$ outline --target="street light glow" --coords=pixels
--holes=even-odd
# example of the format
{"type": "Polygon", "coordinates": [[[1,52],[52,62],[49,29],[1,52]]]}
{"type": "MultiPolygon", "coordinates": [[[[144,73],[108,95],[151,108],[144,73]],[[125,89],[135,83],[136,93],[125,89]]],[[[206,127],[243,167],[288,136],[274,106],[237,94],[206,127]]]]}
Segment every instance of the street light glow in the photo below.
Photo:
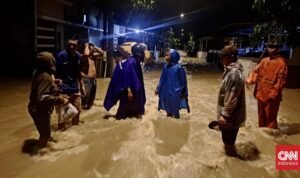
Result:
{"type": "Polygon", "coordinates": [[[182,19],[184,17],[184,13],[181,13],[180,16],[182,19]]]}

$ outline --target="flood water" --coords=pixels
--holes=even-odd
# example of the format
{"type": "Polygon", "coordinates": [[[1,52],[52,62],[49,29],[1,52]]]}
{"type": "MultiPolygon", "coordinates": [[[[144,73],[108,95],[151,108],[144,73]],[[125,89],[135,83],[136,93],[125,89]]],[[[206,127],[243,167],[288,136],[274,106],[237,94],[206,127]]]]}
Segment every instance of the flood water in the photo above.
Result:
{"type": "Polygon", "coordinates": [[[110,78],[98,79],[98,89],[95,104],[90,110],[82,112],[81,117],[84,123],[70,128],[62,132],[56,130],[57,116],[54,112],[52,119],[52,135],[59,141],[55,143],[49,143],[49,147],[35,156],[30,156],[21,152],[22,146],[25,140],[38,138],[38,134],[27,111],[28,98],[30,87],[30,79],[24,80],[2,79],[0,87],[0,178],[33,178],[37,177],[44,178],[64,178],[68,177],[81,178],[99,178],[103,177],[122,178],[165,178],[169,177],[180,178],[184,177],[188,178],[215,177],[225,178],[258,177],[300,177],[300,171],[276,171],[275,166],[275,145],[280,144],[300,144],[300,111],[299,107],[300,97],[300,89],[285,89],[279,113],[278,119],[281,132],[270,133],[258,128],[258,124],[256,100],[252,96],[252,88],[246,90],[247,96],[247,115],[246,126],[240,129],[236,142],[238,151],[246,160],[239,159],[225,156],[220,132],[207,128],[209,122],[216,118],[216,106],[219,83],[223,73],[214,68],[202,67],[187,71],[188,77],[189,100],[191,109],[191,113],[181,110],[181,118],[177,119],[166,117],[166,113],[162,111],[157,111],[158,99],[154,92],[160,76],[160,70],[145,72],[144,76],[147,99],[146,106],[146,113],[141,119],[131,118],[124,120],[104,119],[104,116],[116,113],[117,105],[109,113],[101,106],[110,78]]]}

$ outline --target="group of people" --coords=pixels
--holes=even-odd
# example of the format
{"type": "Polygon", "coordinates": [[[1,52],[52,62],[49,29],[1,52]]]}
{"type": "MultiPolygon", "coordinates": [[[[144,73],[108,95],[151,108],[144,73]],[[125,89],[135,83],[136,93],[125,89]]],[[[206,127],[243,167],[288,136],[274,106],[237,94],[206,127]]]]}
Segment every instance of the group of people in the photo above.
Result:
{"type": "MultiPolygon", "coordinates": [[[[237,156],[235,148],[235,142],[238,134],[239,128],[244,125],[246,118],[245,89],[245,85],[255,84],[254,96],[258,99],[259,127],[265,127],[277,129],[277,115],[280,102],[282,98],[282,90],[286,83],[287,71],[286,59],[280,56],[279,51],[280,44],[274,43],[270,43],[267,48],[269,55],[261,60],[247,80],[243,74],[243,67],[238,61],[238,53],[237,48],[233,45],[228,45],[223,48],[220,53],[220,60],[224,67],[224,72],[220,86],[217,105],[217,121],[210,122],[209,127],[221,131],[223,141],[226,154],[230,156],[237,156]]],[[[54,105],[61,104],[72,103],[79,112],[76,116],[72,118],[72,125],[78,125],[80,121],[79,116],[81,107],[81,96],[87,96],[85,84],[91,88],[90,90],[95,90],[95,81],[96,71],[92,58],[95,52],[102,53],[101,49],[96,47],[92,44],[86,43],[82,56],[77,52],[78,40],[70,39],[67,44],[67,48],[58,54],[56,61],[53,55],[47,52],[42,52],[37,55],[38,65],[33,77],[32,88],[30,96],[29,111],[40,135],[39,142],[39,147],[42,148],[46,146],[47,142],[52,140],[50,132],[50,118],[54,105]],[[87,64],[82,67],[83,62],[87,64]]],[[[115,115],[115,119],[124,119],[128,117],[135,117],[139,118],[145,114],[145,108],[146,98],[142,67],[141,65],[144,61],[145,53],[147,46],[142,43],[136,43],[131,46],[131,54],[124,56],[120,48],[118,55],[120,57],[116,64],[103,104],[104,108],[108,111],[119,101],[118,111],[115,115]]],[[[165,110],[168,117],[180,118],[179,109],[186,109],[190,111],[188,100],[188,91],[186,75],[184,68],[179,64],[180,56],[176,50],[172,49],[168,49],[165,57],[166,62],[163,67],[159,82],[154,93],[159,96],[158,110],[165,110]]],[[[82,100],[87,108],[91,107],[91,100],[86,101],[82,100]]],[[[59,130],[65,128],[65,122],[58,123],[59,130]]],[[[95,97],[92,92],[91,98],[95,97]]]]}
{"type": "MultiPolygon", "coordinates": [[[[56,141],[51,137],[50,118],[55,106],[64,106],[69,104],[77,110],[76,114],[71,119],[71,125],[78,125],[80,122],[80,115],[81,107],[88,110],[92,105],[95,97],[96,87],[96,71],[93,57],[97,54],[103,53],[102,49],[90,43],[85,43],[84,46],[83,54],[78,53],[78,39],[70,38],[66,44],[66,49],[59,52],[56,58],[50,52],[41,52],[37,54],[37,66],[33,74],[30,96],[30,100],[28,106],[28,110],[40,135],[38,142],[37,149],[43,148],[47,146],[48,141],[56,141]]],[[[58,129],[62,130],[66,129],[66,120],[59,116],[58,129]]]]}
{"type": "Polygon", "coordinates": [[[254,96],[257,100],[258,106],[258,113],[259,127],[278,129],[277,118],[280,103],[282,99],[282,91],[286,84],[287,72],[287,62],[285,58],[280,55],[280,45],[276,39],[271,41],[267,45],[267,55],[263,57],[256,67],[249,75],[247,79],[244,78],[243,73],[243,67],[237,60],[238,51],[236,47],[232,45],[225,46],[221,51],[220,58],[221,62],[224,66],[224,72],[221,83],[218,98],[217,116],[218,120],[210,122],[209,127],[221,131],[225,152],[228,156],[241,157],[236,153],[235,143],[237,136],[240,127],[244,126],[246,118],[245,91],[244,86],[255,84],[254,92],[254,96]]]}
{"type": "MultiPolygon", "coordinates": [[[[128,57],[124,56],[117,64],[111,79],[104,102],[104,107],[108,112],[119,100],[119,106],[115,117],[118,119],[123,119],[129,117],[140,117],[146,112],[144,107],[146,102],[145,90],[143,78],[143,74],[141,64],[144,60],[145,54],[147,47],[144,43],[137,43],[132,46],[131,50],[132,54],[128,57]]],[[[167,112],[167,116],[178,118],[180,117],[179,110],[185,108],[189,110],[187,96],[188,98],[188,91],[185,71],[179,63],[180,55],[175,49],[168,49],[166,55],[166,63],[163,68],[159,83],[154,93],[159,96],[158,110],[164,110],[167,112]]],[[[125,54],[120,48],[120,54],[125,54]]]]}

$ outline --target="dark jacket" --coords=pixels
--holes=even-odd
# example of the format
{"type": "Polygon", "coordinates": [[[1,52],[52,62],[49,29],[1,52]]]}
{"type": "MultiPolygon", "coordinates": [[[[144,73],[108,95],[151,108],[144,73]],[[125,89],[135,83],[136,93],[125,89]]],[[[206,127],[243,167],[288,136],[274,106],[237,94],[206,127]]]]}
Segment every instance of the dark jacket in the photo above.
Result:
{"type": "Polygon", "coordinates": [[[30,97],[30,101],[28,107],[28,108],[31,113],[35,113],[37,112],[43,114],[51,114],[53,110],[54,106],[54,104],[58,104],[63,103],[63,99],[58,97],[57,93],[58,91],[56,86],[53,80],[52,75],[54,73],[55,69],[55,60],[51,53],[46,52],[42,52],[37,55],[37,57],[38,65],[33,75],[31,89],[30,97]]]}
{"type": "Polygon", "coordinates": [[[218,97],[217,116],[218,120],[219,119],[221,114],[226,119],[228,123],[232,124],[235,128],[240,128],[238,127],[243,126],[246,119],[245,89],[244,88],[245,82],[244,77],[242,72],[243,68],[241,64],[237,62],[235,62],[230,64],[230,65],[225,67],[225,69],[222,80],[218,97]]]}

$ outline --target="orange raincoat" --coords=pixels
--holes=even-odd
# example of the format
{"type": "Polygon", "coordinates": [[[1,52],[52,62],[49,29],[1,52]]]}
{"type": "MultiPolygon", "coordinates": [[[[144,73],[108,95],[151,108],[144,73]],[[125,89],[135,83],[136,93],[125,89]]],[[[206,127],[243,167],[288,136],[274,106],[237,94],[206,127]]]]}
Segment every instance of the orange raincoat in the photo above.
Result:
{"type": "Polygon", "coordinates": [[[286,83],[287,72],[287,68],[286,59],[280,56],[276,56],[272,58],[268,57],[263,58],[261,62],[255,67],[254,71],[250,74],[249,78],[251,82],[256,84],[254,91],[254,96],[258,99],[258,103],[259,127],[267,127],[277,129],[277,115],[279,108],[280,103],[282,99],[282,90],[286,83]]]}

